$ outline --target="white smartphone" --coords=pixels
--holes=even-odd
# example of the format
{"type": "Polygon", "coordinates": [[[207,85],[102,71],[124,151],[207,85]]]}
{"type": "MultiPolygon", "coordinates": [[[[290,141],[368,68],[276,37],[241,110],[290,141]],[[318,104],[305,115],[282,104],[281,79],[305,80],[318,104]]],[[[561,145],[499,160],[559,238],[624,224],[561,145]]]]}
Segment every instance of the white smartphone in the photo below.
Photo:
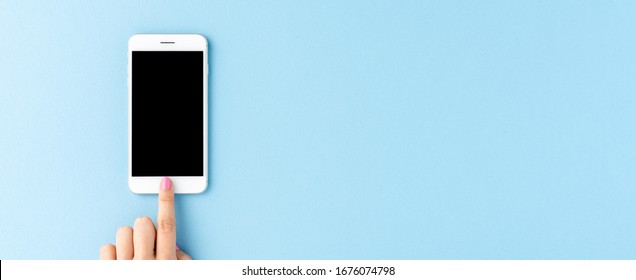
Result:
{"type": "Polygon", "coordinates": [[[165,175],[171,178],[176,193],[201,193],[206,189],[208,180],[208,152],[208,47],[206,39],[202,35],[190,34],[140,34],[130,37],[128,45],[129,148],[129,158],[128,181],[130,190],[135,193],[158,193],[160,181],[165,175]]]}

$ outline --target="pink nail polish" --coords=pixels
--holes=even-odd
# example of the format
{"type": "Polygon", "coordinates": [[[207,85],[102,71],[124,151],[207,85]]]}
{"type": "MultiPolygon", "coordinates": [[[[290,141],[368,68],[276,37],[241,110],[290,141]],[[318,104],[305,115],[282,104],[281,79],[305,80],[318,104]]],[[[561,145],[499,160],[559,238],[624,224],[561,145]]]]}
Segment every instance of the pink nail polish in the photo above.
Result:
{"type": "Polygon", "coordinates": [[[176,250],[179,251],[180,249],[178,245],[174,245],[176,246],[176,250]]]}
{"type": "Polygon", "coordinates": [[[164,177],[161,183],[161,190],[167,191],[165,190],[170,190],[171,186],[171,181],[169,177],[164,177]]]}

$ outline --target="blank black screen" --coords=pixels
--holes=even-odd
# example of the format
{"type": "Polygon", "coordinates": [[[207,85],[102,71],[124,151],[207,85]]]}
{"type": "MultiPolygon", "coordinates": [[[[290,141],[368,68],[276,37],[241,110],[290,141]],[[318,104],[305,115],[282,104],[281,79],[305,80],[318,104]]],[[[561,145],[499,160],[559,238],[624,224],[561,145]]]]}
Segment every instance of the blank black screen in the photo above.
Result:
{"type": "Polygon", "coordinates": [[[203,94],[204,79],[203,51],[132,51],[132,176],[203,176],[203,132],[203,94]]]}

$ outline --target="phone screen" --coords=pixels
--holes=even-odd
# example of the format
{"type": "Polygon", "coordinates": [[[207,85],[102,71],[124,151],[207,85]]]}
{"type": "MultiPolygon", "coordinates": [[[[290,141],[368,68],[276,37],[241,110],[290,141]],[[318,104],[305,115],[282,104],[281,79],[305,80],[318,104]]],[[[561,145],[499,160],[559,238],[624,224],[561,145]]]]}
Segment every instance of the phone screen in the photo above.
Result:
{"type": "Polygon", "coordinates": [[[132,51],[132,176],[203,176],[204,172],[204,135],[204,103],[204,64],[202,51],[132,51]]]}

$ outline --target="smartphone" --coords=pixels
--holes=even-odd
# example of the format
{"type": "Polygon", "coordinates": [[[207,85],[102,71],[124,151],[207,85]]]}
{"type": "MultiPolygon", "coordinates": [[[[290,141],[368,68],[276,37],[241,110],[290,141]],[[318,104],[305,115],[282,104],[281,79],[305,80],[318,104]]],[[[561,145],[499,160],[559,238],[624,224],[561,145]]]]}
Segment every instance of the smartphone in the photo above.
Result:
{"type": "Polygon", "coordinates": [[[129,158],[128,181],[130,190],[135,193],[158,193],[160,180],[167,175],[171,178],[176,193],[201,193],[206,189],[208,180],[208,100],[208,48],[207,41],[203,36],[195,34],[140,34],[130,37],[128,44],[129,148],[129,158]]]}

